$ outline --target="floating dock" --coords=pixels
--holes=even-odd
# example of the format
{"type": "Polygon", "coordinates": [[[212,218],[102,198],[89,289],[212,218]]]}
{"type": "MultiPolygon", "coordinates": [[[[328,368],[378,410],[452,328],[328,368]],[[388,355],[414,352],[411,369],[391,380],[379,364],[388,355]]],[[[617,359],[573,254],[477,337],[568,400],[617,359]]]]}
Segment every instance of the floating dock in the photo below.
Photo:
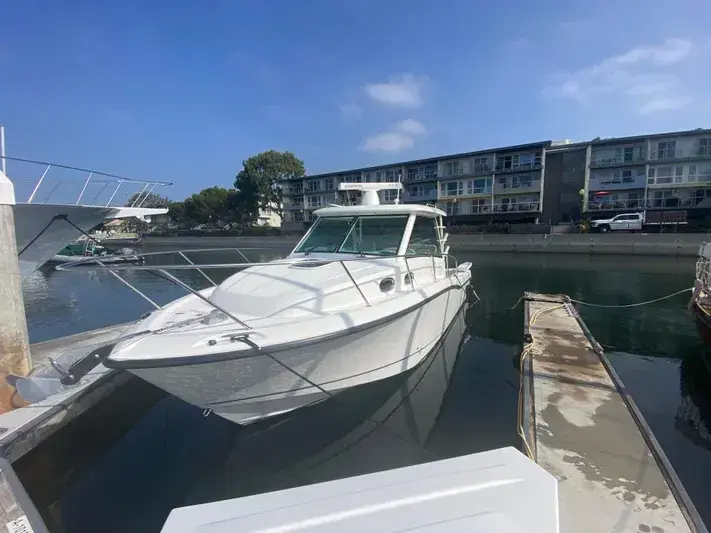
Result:
{"type": "Polygon", "coordinates": [[[648,426],[599,346],[566,296],[526,293],[524,344],[521,360],[522,388],[520,402],[521,413],[520,428],[527,454],[558,480],[561,530],[583,533],[628,532],[640,533],[707,532],[697,512],[648,426]]]}

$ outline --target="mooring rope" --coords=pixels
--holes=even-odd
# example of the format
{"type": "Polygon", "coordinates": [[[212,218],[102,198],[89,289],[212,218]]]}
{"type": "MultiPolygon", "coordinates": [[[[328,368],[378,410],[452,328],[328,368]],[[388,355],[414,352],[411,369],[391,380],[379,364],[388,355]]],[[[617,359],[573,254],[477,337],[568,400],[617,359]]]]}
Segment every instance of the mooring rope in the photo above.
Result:
{"type": "Polygon", "coordinates": [[[643,306],[665,300],[678,295],[689,291],[693,291],[693,286],[659,298],[642,302],[630,304],[616,305],[608,305],[585,302],[577,300],[571,298],[570,301],[578,304],[587,306],[591,307],[604,308],[627,308],[643,306]]]}
{"type": "MultiPolygon", "coordinates": [[[[638,307],[651,304],[668,299],[686,292],[693,291],[693,287],[690,287],[659,298],[641,302],[629,304],[612,305],[591,303],[569,298],[571,302],[590,307],[603,308],[627,308],[638,307]]],[[[522,295],[509,310],[514,310],[522,302],[524,297],[522,295]]]]}

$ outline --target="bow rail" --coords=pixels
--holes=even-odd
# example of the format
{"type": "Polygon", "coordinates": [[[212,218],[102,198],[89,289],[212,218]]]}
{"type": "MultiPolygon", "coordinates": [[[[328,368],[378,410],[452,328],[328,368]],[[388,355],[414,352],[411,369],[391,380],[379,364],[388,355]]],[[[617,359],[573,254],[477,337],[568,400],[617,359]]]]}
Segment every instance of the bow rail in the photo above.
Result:
{"type": "Polygon", "coordinates": [[[13,170],[11,179],[18,190],[18,196],[28,194],[27,204],[35,203],[67,205],[86,205],[110,207],[114,201],[123,200],[136,193],[136,196],[128,206],[125,201],[119,204],[126,207],[141,207],[157,187],[172,186],[172,182],[156,180],[141,180],[79,167],[28,159],[4,156],[0,155],[0,160],[6,163],[13,162],[13,170]],[[19,175],[32,175],[39,176],[33,178],[17,177],[19,175]]]}
{"type": "Polygon", "coordinates": [[[140,296],[156,309],[160,310],[164,308],[146,295],[118,272],[123,271],[147,271],[175,285],[196,296],[246,329],[252,329],[248,325],[207,298],[197,290],[168,272],[170,270],[196,270],[215,288],[218,284],[203,271],[213,269],[240,269],[300,264],[331,263],[339,263],[367,306],[371,305],[346,263],[357,262],[370,262],[390,259],[403,259],[409,277],[411,290],[415,290],[416,282],[409,265],[409,260],[422,257],[432,258],[433,272],[436,272],[435,257],[443,257],[445,261],[445,270],[448,274],[453,271],[456,276],[457,264],[456,259],[449,254],[433,255],[401,255],[379,256],[362,256],[350,258],[335,258],[303,257],[262,262],[250,262],[243,251],[258,251],[275,250],[271,248],[222,248],[214,248],[162,251],[136,254],[122,262],[107,264],[102,262],[100,257],[90,257],[54,267],[59,271],[69,271],[82,267],[90,266],[95,269],[106,270],[123,284],[140,296]],[[213,252],[235,251],[246,261],[235,263],[194,263],[186,254],[213,252]],[[151,264],[147,259],[166,255],[178,255],[186,262],[182,264],[151,264]],[[449,259],[454,260],[455,268],[449,268],[449,259]]]}

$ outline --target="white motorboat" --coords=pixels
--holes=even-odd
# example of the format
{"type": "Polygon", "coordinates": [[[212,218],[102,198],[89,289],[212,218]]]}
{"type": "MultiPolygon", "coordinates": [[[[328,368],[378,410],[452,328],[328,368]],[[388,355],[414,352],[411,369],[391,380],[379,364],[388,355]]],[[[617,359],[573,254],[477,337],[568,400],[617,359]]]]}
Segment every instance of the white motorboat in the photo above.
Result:
{"type": "MultiPolygon", "coordinates": [[[[215,286],[184,297],[158,309],[130,329],[103,362],[107,367],[125,369],[182,399],[243,425],[326,399],[344,389],[396,375],[416,367],[436,345],[467,300],[471,282],[470,263],[452,267],[440,209],[421,205],[378,205],[377,189],[401,187],[399,183],[358,184],[363,192],[364,205],[327,207],[316,211],[318,219],[286,259],[271,262],[231,265],[246,268],[215,286]]],[[[105,265],[113,272],[132,269],[155,270],[185,288],[190,288],[165,270],[176,267],[105,265]]],[[[225,267],[221,265],[191,265],[185,268],[225,267]]]]}

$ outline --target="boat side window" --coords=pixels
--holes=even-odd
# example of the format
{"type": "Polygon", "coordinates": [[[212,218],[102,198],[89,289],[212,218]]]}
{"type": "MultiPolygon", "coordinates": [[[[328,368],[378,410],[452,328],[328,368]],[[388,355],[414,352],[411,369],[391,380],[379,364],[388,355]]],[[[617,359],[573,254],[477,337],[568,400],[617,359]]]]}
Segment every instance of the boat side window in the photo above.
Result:
{"type": "Polygon", "coordinates": [[[353,217],[324,217],[318,219],[308,236],[295,251],[303,253],[316,252],[324,252],[331,253],[335,252],[343,241],[353,221],[353,217]]]}
{"type": "Polygon", "coordinates": [[[440,256],[439,238],[436,228],[436,223],[435,219],[418,216],[415,220],[407,250],[407,255],[429,255],[440,256]]]}
{"type": "Polygon", "coordinates": [[[408,215],[391,215],[389,216],[363,216],[357,218],[345,240],[338,251],[344,253],[352,253],[369,255],[390,256],[396,255],[406,227],[408,215]]]}

